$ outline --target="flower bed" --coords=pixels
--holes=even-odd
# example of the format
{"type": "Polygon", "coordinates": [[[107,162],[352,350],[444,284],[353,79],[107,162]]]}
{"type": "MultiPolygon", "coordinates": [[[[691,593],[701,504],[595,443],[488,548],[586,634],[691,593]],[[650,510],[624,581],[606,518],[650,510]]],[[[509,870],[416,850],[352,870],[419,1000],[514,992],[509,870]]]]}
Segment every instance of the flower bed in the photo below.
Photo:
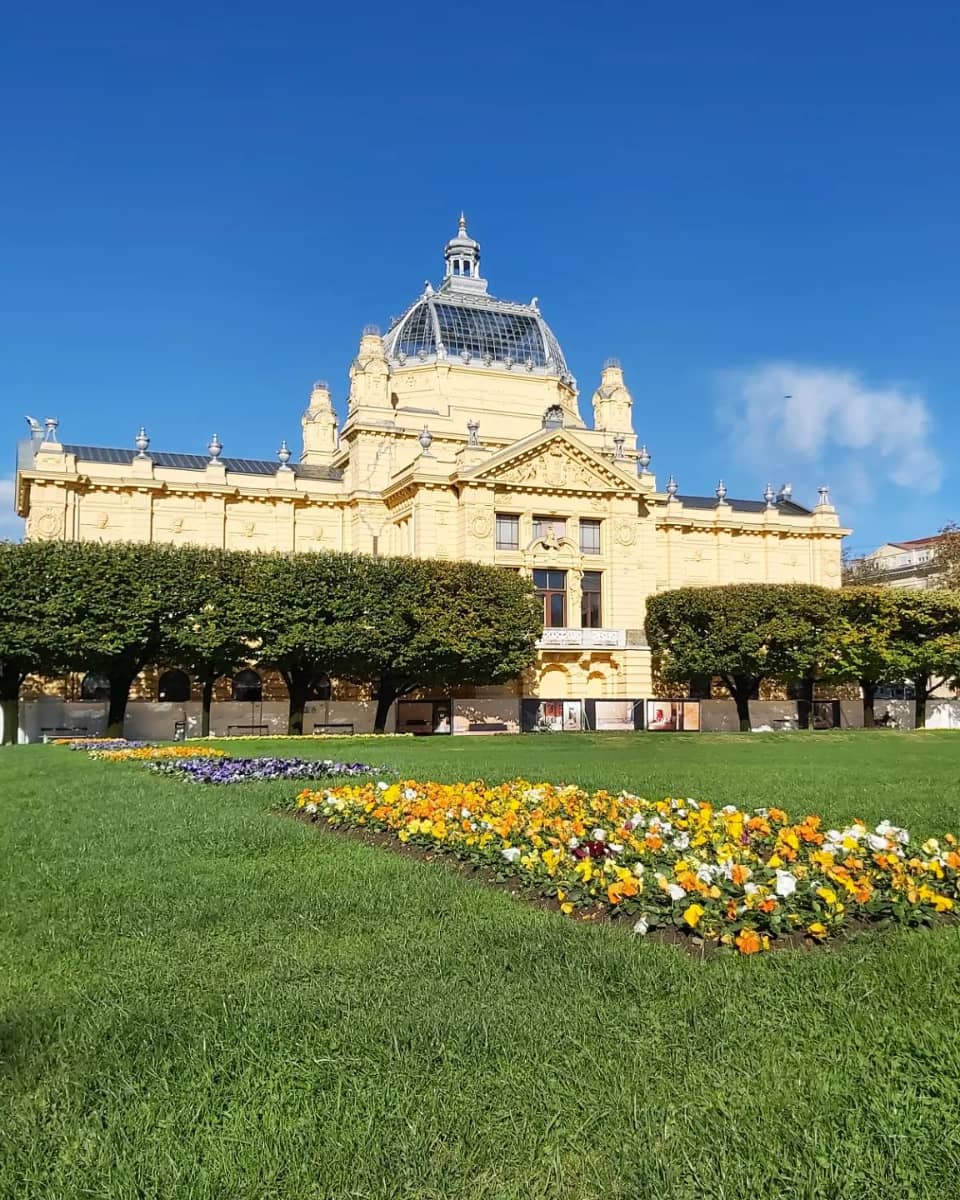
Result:
{"type": "Polygon", "coordinates": [[[954,836],[926,842],[914,852],[907,832],[885,821],[872,830],[862,823],[824,831],[818,815],[791,822],[783,810],[772,808],[747,811],[684,799],[646,800],[629,793],[587,792],[577,788],[517,780],[488,788],[484,783],[380,782],[299,793],[294,808],[315,821],[391,833],[401,842],[452,853],[556,900],[564,914],[619,915],[630,918],[639,935],[667,927],[748,955],[771,948],[777,939],[804,937],[819,943],[857,922],[929,924],[936,913],[950,913],[960,895],[960,853],[954,836]]]}
{"type": "Polygon", "coordinates": [[[158,746],[147,743],[126,743],[117,749],[96,748],[90,749],[90,757],[99,760],[113,762],[140,761],[153,762],[176,759],[213,758],[226,758],[226,751],[210,747],[188,746],[182,743],[158,746]]]}
{"type": "Polygon", "coordinates": [[[99,738],[80,737],[76,738],[62,738],[54,739],[53,744],[66,747],[71,750],[78,751],[110,751],[145,747],[149,743],[142,741],[129,741],[124,738],[99,738]]]}
{"type": "Polygon", "coordinates": [[[176,761],[162,761],[153,763],[153,769],[159,772],[176,775],[192,782],[211,784],[225,784],[253,781],[298,780],[315,780],[358,777],[384,773],[385,768],[372,766],[359,762],[347,763],[330,760],[306,760],[295,758],[262,757],[258,758],[238,758],[224,757],[216,759],[194,757],[176,761]]]}

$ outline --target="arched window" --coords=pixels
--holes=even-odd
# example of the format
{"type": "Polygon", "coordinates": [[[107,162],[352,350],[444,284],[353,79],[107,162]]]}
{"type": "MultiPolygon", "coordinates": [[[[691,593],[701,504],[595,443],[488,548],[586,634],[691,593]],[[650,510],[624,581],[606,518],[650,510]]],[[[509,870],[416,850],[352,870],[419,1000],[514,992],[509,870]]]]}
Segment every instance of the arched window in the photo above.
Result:
{"type": "Polygon", "coordinates": [[[191,697],[191,682],[189,677],[184,671],[174,669],[163,672],[159,677],[157,691],[157,700],[163,702],[188,702],[191,697]]]}
{"type": "Polygon", "coordinates": [[[329,677],[323,674],[314,676],[308,686],[306,699],[316,701],[326,701],[331,699],[331,685],[329,677]]]}
{"type": "Polygon", "coordinates": [[[237,701],[258,702],[262,701],[262,681],[260,675],[252,669],[244,669],[237,673],[232,679],[232,700],[237,701]]]}
{"type": "Polygon", "coordinates": [[[110,683],[105,675],[94,673],[89,673],[84,676],[80,686],[80,700],[104,701],[110,699],[110,683]]]}

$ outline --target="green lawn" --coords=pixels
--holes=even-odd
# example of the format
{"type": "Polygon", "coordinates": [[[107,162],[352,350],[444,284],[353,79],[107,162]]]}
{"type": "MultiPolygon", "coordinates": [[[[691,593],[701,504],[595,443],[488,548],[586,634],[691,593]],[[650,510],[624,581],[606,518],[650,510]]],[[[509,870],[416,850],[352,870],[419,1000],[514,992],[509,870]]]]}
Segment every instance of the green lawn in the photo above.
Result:
{"type": "MultiPolygon", "coordinates": [[[[955,1196],[960,1188],[960,927],[866,935],[835,948],[699,961],[672,947],[642,941],[621,928],[585,925],[524,904],[457,873],[276,816],[269,806],[295,783],[206,789],[52,747],[15,747],[0,751],[0,1197],[107,1198],[513,1200],[890,1198],[955,1196]]],[[[225,743],[233,753],[337,754],[382,762],[423,778],[543,778],[751,805],[775,802],[792,812],[821,811],[831,821],[888,816],[922,836],[960,827],[960,735],[877,733],[762,736],[577,735],[516,738],[225,743]]]]}

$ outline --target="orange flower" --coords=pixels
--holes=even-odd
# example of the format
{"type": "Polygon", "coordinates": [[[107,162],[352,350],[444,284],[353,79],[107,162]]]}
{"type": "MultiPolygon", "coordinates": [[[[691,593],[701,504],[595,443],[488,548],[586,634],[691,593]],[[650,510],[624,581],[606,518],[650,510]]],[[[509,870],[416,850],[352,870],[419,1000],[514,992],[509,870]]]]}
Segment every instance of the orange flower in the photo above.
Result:
{"type": "Polygon", "coordinates": [[[773,912],[777,906],[777,902],[772,897],[768,897],[761,902],[758,906],[759,911],[766,913],[773,912]]]}
{"type": "Polygon", "coordinates": [[[758,953],[762,948],[762,942],[760,937],[756,931],[745,929],[740,931],[735,940],[735,943],[740,953],[746,955],[758,953]]]}
{"type": "Polygon", "coordinates": [[[731,875],[731,879],[734,885],[741,886],[750,878],[751,872],[750,868],[742,864],[738,864],[732,867],[731,875]]]}

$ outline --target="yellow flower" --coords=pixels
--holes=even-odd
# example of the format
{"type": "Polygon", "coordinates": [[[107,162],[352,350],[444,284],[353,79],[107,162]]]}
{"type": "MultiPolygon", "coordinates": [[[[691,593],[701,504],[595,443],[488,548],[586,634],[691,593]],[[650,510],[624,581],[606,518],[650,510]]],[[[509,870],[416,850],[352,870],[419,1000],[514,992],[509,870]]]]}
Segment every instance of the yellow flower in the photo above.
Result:
{"type": "Polygon", "coordinates": [[[819,940],[825,938],[828,932],[825,926],[819,922],[814,922],[807,927],[807,932],[813,937],[819,940]]]}
{"type": "Polygon", "coordinates": [[[570,915],[574,910],[574,906],[570,902],[566,902],[560,905],[560,911],[565,915],[570,915]]]}
{"type": "Polygon", "coordinates": [[[683,916],[684,920],[690,928],[695,928],[707,910],[699,904],[694,903],[685,910],[683,916]]]}
{"type": "Polygon", "coordinates": [[[837,898],[835,892],[831,889],[824,887],[817,888],[816,894],[827,904],[831,906],[837,904],[837,898]]]}

